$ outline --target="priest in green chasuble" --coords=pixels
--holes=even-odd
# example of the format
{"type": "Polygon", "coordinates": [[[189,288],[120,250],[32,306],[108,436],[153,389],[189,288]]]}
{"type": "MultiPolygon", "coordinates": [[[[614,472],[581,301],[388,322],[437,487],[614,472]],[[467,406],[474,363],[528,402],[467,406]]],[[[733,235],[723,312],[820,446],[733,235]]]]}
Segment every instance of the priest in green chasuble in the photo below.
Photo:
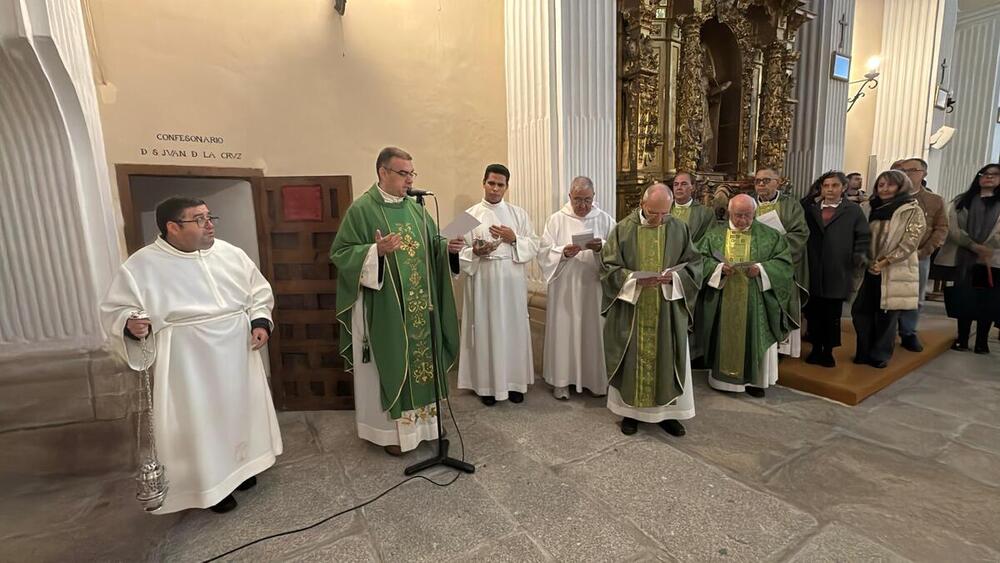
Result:
{"type": "Polygon", "coordinates": [[[706,364],[710,368],[709,383],[714,389],[733,392],[744,392],[755,397],[763,397],[765,388],[776,383],[778,376],[778,345],[797,324],[790,314],[791,294],[795,289],[791,256],[786,238],[779,232],[755,220],[757,204],[749,195],[741,194],[730,199],[728,227],[712,229],[699,243],[698,248],[704,258],[704,284],[696,318],[697,339],[706,364]]]}
{"type": "MultiPolygon", "coordinates": [[[[340,327],[339,349],[347,370],[353,371],[356,424],[359,437],[384,447],[393,456],[415,448],[422,440],[437,440],[433,343],[437,343],[438,373],[443,376],[453,367],[459,348],[458,324],[451,279],[459,270],[457,254],[465,244],[461,239],[448,241],[437,235],[437,227],[419,204],[405,195],[416,175],[410,154],[390,146],[380,152],[376,164],[378,182],[356,199],[347,211],[330,250],[330,260],[338,268],[337,315],[340,327]],[[425,220],[431,235],[430,249],[426,247],[425,220]],[[429,323],[428,309],[431,304],[436,323],[429,323]]],[[[446,378],[440,378],[441,398],[447,397],[446,378]]]]}
{"type": "Polygon", "coordinates": [[[804,209],[798,199],[778,189],[783,180],[777,171],[771,168],[762,168],[755,173],[754,185],[758,206],[756,213],[758,220],[782,233],[787,241],[793,265],[794,281],[797,289],[790,294],[789,312],[796,326],[778,346],[778,354],[794,357],[799,357],[801,353],[801,337],[799,328],[802,308],[808,298],[809,278],[808,261],[806,256],[809,231],[804,209]]]}
{"type": "Polygon", "coordinates": [[[716,223],[714,210],[704,206],[694,199],[694,181],[692,175],[687,172],[679,171],[675,175],[671,185],[674,201],[671,211],[671,215],[687,225],[693,243],[697,244],[701,239],[716,223]]]}
{"type": "Polygon", "coordinates": [[[615,226],[602,250],[603,272],[602,277],[605,357],[609,382],[607,407],[614,413],[623,417],[620,430],[626,435],[635,434],[639,422],[658,423],[664,431],[674,436],[682,436],[686,432],[680,420],[692,418],[695,413],[691,376],[688,337],[702,277],[702,259],[692,244],[686,224],[669,215],[674,198],[665,184],[654,184],[644,192],[640,207],[615,226]]]}

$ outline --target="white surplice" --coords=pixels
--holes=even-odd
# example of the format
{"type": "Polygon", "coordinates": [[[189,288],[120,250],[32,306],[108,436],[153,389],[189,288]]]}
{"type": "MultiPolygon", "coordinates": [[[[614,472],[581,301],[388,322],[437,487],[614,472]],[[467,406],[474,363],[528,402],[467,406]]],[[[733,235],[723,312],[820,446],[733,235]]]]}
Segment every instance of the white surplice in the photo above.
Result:
{"type": "MultiPolygon", "coordinates": [[[[764,383],[761,388],[765,388],[775,385],[778,379],[778,363],[779,343],[774,343],[766,350],[761,362],[760,370],[765,376],[764,383]]],[[[746,385],[730,383],[716,379],[710,368],[708,381],[710,386],[716,390],[741,393],[745,391],[746,385]]],[[[721,289],[725,283],[725,279],[722,274],[722,263],[718,263],[707,284],[712,288],[721,289]]],[[[762,292],[771,291],[771,286],[768,275],[763,267],[757,263],[760,274],[762,292]]],[[[728,228],[736,230],[731,221],[728,228]]]]}
{"type": "Polygon", "coordinates": [[[550,217],[545,226],[538,255],[538,261],[547,284],[546,331],[544,349],[543,374],[545,381],[554,387],[557,397],[568,397],[568,386],[573,385],[579,393],[585,388],[595,395],[607,394],[608,380],[605,364],[603,337],[601,266],[599,256],[592,250],[584,249],[571,258],[566,258],[563,253],[565,246],[572,244],[573,235],[592,231],[595,238],[605,241],[615,223],[612,217],[595,206],[585,217],[578,217],[569,203],[550,217]]]}
{"type": "Polygon", "coordinates": [[[190,508],[204,508],[217,504],[245,480],[273,465],[283,446],[260,351],[250,350],[251,320],[270,319],[274,301],[270,286],[244,251],[219,239],[207,250],[183,253],[159,237],[156,241],[138,251],[122,264],[100,306],[102,323],[110,338],[110,346],[135,370],[143,368],[144,359],[142,348],[145,344],[153,362],[154,430],[158,458],[165,467],[169,488],[164,505],[155,513],[162,514],[190,508]],[[131,312],[142,309],[149,314],[154,336],[141,343],[124,335],[125,324],[131,312]]]}
{"type": "MultiPolygon", "coordinates": [[[[612,386],[608,387],[607,407],[613,414],[649,423],[656,423],[666,420],[686,420],[695,417],[695,407],[693,394],[690,349],[690,343],[686,342],[684,373],[680,378],[682,382],[682,392],[670,404],[651,407],[635,407],[626,403],[622,398],[618,389],[612,386]]],[[[662,284],[660,294],[665,301],[674,301],[684,298],[684,288],[678,272],[672,272],[671,284],[662,284]]],[[[636,306],[642,289],[638,285],[634,272],[628,278],[616,298],[636,306]]],[[[648,225],[647,220],[640,209],[639,216],[643,225],[648,225]]],[[[679,374],[670,374],[676,378],[679,374]]]]}
{"type": "Polygon", "coordinates": [[[524,393],[534,378],[530,327],[528,315],[526,268],[538,252],[539,240],[534,233],[529,217],[523,209],[503,201],[494,205],[484,200],[466,211],[480,221],[481,225],[465,236],[466,247],[460,253],[461,272],[465,278],[462,318],[458,384],[460,388],[473,390],[478,396],[493,396],[497,401],[506,400],[511,391],[524,393]],[[514,245],[501,242],[496,250],[486,256],[476,256],[471,249],[475,239],[491,241],[489,226],[509,226],[515,233],[516,239],[514,245]]]}
{"type": "MultiPolygon", "coordinates": [[[[359,292],[352,310],[353,373],[356,426],[359,437],[380,446],[398,445],[403,452],[413,450],[424,440],[434,440],[438,439],[437,420],[432,405],[402,412],[400,419],[392,419],[389,412],[382,408],[380,380],[373,350],[369,362],[363,362],[364,316],[363,292],[359,292]]],[[[372,244],[366,257],[361,276],[361,286],[378,291],[382,289],[382,282],[379,278],[377,248],[372,244]]],[[[389,194],[379,188],[379,192],[386,203],[399,203],[403,198],[389,194]]],[[[444,284],[451,280],[443,280],[444,284]]]]}

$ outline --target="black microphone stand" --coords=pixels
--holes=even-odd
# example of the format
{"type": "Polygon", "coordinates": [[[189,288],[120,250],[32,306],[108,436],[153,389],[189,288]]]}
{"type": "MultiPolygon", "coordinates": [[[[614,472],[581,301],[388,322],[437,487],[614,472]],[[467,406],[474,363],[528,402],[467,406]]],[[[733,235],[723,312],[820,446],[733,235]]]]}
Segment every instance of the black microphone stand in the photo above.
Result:
{"type": "Polygon", "coordinates": [[[403,473],[408,476],[439,465],[450,467],[468,473],[474,473],[476,467],[469,463],[448,456],[449,442],[443,438],[443,427],[441,403],[442,372],[438,350],[437,335],[438,329],[434,306],[435,286],[435,275],[431,269],[430,254],[430,245],[437,242],[431,236],[428,226],[424,195],[416,195],[415,199],[422,209],[423,213],[423,221],[425,260],[428,278],[428,301],[427,314],[429,318],[429,326],[431,330],[431,346],[435,385],[435,399],[438,435],[438,450],[435,456],[407,467],[403,473]]]}

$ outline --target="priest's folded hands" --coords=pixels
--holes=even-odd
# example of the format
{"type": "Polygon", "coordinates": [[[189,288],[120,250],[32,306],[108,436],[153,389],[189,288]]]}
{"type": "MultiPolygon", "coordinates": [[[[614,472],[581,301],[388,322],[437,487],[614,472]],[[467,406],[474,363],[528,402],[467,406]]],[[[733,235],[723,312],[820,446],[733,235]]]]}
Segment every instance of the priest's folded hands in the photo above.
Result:
{"type": "Polygon", "coordinates": [[[672,285],[672,281],[673,273],[667,273],[669,274],[638,279],[636,282],[639,287],[653,287],[661,285],[672,285]]]}

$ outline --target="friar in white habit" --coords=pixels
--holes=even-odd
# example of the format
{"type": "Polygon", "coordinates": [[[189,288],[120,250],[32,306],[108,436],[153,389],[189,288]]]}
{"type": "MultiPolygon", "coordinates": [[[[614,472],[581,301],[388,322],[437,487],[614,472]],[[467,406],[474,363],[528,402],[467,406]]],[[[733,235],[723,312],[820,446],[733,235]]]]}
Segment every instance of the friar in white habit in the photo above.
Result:
{"type": "Polygon", "coordinates": [[[604,320],[601,315],[602,297],[600,252],[607,237],[615,223],[613,218],[594,204],[595,191],[591,179],[581,176],[571,182],[568,202],[550,217],[544,229],[538,260],[547,284],[547,314],[543,375],[557,399],[569,399],[571,385],[579,392],[586,389],[596,396],[606,395],[608,386],[602,333],[604,320]]]}
{"type": "Polygon", "coordinates": [[[164,503],[155,513],[164,514],[191,508],[210,508],[217,513],[227,512],[238,506],[232,491],[249,489],[256,484],[256,475],[273,465],[283,446],[260,351],[270,338],[273,295],[268,282],[244,251],[215,237],[217,220],[203,200],[173,197],[156,206],[155,217],[160,234],[154,242],[136,252],[121,265],[100,307],[102,323],[110,338],[111,347],[135,370],[142,370],[147,357],[153,361],[153,426],[158,457],[165,468],[169,486],[164,503]],[[147,312],[149,320],[129,318],[137,311],[147,312]]]}
{"type": "Polygon", "coordinates": [[[502,164],[491,164],[485,170],[483,182],[484,199],[466,211],[479,220],[481,225],[465,236],[466,247],[460,253],[460,264],[465,283],[464,288],[458,382],[459,388],[473,390],[485,405],[490,406],[509,398],[512,403],[522,403],[528,385],[533,382],[534,373],[527,303],[527,266],[536,256],[540,244],[526,211],[503,200],[510,180],[510,171],[502,164]]]}

